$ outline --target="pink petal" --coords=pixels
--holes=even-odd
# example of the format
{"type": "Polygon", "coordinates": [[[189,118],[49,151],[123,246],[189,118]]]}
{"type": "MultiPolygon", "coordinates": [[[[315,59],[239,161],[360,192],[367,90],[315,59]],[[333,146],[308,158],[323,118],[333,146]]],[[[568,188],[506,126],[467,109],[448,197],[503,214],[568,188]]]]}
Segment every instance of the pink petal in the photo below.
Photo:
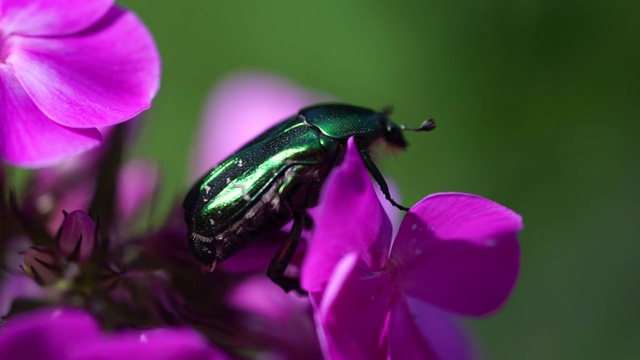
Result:
{"type": "Polygon", "coordinates": [[[390,358],[411,360],[434,359],[463,360],[474,358],[473,349],[461,328],[457,326],[447,314],[416,299],[408,297],[405,302],[399,301],[394,304],[390,317],[389,346],[390,358]]]}
{"type": "Polygon", "coordinates": [[[12,73],[9,66],[0,64],[0,139],[0,157],[12,164],[21,166],[34,167],[49,165],[71,155],[96,146],[101,142],[102,137],[96,129],[71,129],[54,123],[42,113],[24,91],[12,73]]]}
{"type": "Polygon", "coordinates": [[[21,0],[3,0],[0,4],[0,29],[6,34],[17,34],[33,36],[43,35],[48,36],[71,34],[86,28],[102,17],[113,5],[114,0],[31,0],[27,1],[21,0]]]}
{"type": "Polygon", "coordinates": [[[294,292],[286,293],[262,273],[245,279],[227,293],[225,302],[231,307],[241,311],[246,315],[238,317],[236,322],[246,329],[242,334],[242,343],[249,347],[261,349],[261,354],[253,358],[266,359],[320,359],[321,355],[311,309],[309,298],[294,292]]]}
{"type": "MultiPolygon", "coordinates": [[[[379,186],[375,185],[374,189],[379,200],[382,205],[385,212],[391,221],[394,237],[399,229],[404,212],[394,206],[388,201],[387,201],[385,196],[382,192],[379,186]]],[[[400,195],[400,191],[396,183],[388,178],[385,178],[392,198],[399,203],[402,204],[402,199],[400,195]]]]}
{"type": "Polygon", "coordinates": [[[87,343],[75,343],[76,347],[67,359],[72,360],[147,359],[168,360],[174,359],[189,360],[229,360],[230,358],[220,350],[211,347],[203,336],[191,329],[162,329],[157,329],[138,332],[127,332],[104,337],[95,341],[87,343]]]}
{"type": "Polygon", "coordinates": [[[309,92],[279,77],[263,73],[239,73],[228,77],[211,94],[204,115],[197,146],[193,157],[192,178],[196,179],[219,163],[236,150],[274,124],[290,116],[294,115],[303,107],[327,97],[309,92]]]}
{"type": "Polygon", "coordinates": [[[293,292],[286,293],[262,273],[242,281],[238,286],[233,287],[226,297],[226,303],[233,308],[238,310],[246,315],[238,317],[236,322],[246,330],[242,333],[242,342],[249,347],[262,349],[259,358],[290,359],[316,359],[321,358],[321,352],[319,346],[309,298],[293,292]]]}
{"type": "MultiPolygon", "coordinates": [[[[56,188],[51,188],[52,191],[43,193],[36,199],[36,205],[45,209],[52,205],[55,206],[55,210],[52,210],[47,224],[51,234],[55,234],[64,218],[63,210],[69,212],[78,209],[89,211],[90,203],[92,199],[95,185],[94,180],[94,176],[87,176],[77,181],[71,182],[64,184],[58,183],[56,188]]],[[[81,171],[79,168],[75,171],[81,171]]],[[[44,213],[46,212],[38,211],[44,213]]]]}
{"type": "Polygon", "coordinates": [[[74,309],[44,309],[14,316],[9,318],[3,327],[0,338],[0,359],[34,359],[49,360],[66,359],[76,345],[93,340],[99,336],[99,326],[88,313],[74,309]]]}
{"type": "Polygon", "coordinates": [[[300,295],[294,292],[285,293],[268,278],[262,274],[248,278],[230,291],[227,295],[227,303],[234,308],[259,315],[268,319],[275,324],[282,325],[293,322],[297,318],[306,313],[310,306],[308,297],[300,295]]]}
{"type": "Polygon", "coordinates": [[[403,221],[391,253],[390,268],[404,292],[446,310],[468,315],[485,315],[495,310],[505,302],[515,283],[519,267],[519,246],[516,233],[522,228],[521,217],[506,207],[479,196],[459,193],[443,193],[429,196],[412,208],[403,221]]]}
{"type": "Polygon", "coordinates": [[[159,55],[150,33],[134,14],[114,7],[109,12],[98,26],[87,32],[71,36],[58,38],[16,37],[12,40],[10,53],[6,60],[14,69],[16,76],[28,94],[45,114],[59,124],[72,127],[85,128],[113,125],[129,119],[148,108],[159,87],[160,64],[159,55]]]}
{"type": "Polygon", "coordinates": [[[338,261],[347,254],[353,252],[357,253],[368,269],[373,271],[381,269],[387,259],[392,231],[390,222],[377,197],[366,169],[352,139],[349,139],[346,156],[343,163],[332,172],[323,187],[318,214],[314,219],[314,232],[302,269],[302,287],[309,291],[317,291],[323,289],[338,261]]]}
{"type": "Polygon", "coordinates": [[[396,294],[394,287],[386,273],[373,274],[359,268],[357,253],[351,253],[344,257],[337,265],[321,301],[317,315],[319,324],[323,334],[326,357],[332,359],[386,359],[387,355],[385,344],[385,325],[392,299],[396,294]]]}
{"type": "Polygon", "coordinates": [[[271,261],[287,238],[288,233],[280,231],[274,231],[259,238],[252,242],[242,249],[236,254],[218,264],[218,268],[226,272],[234,274],[239,274],[255,272],[265,273],[271,261]]]}
{"type": "Polygon", "coordinates": [[[118,178],[118,188],[117,198],[118,210],[117,215],[120,221],[129,221],[140,211],[143,206],[148,205],[147,202],[156,191],[159,180],[159,176],[158,169],[151,164],[141,160],[133,160],[124,165],[119,171],[118,178]]]}
{"type": "Polygon", "coordinates": [[[0,317],[6,316],[10,311],[14,301],[22,299],[34,299],[43,298],[47,293],[47,289],[38,285],[34,279],[25,275],[17,274],[5,273],[2,280],[0,283],[0,317]]]}

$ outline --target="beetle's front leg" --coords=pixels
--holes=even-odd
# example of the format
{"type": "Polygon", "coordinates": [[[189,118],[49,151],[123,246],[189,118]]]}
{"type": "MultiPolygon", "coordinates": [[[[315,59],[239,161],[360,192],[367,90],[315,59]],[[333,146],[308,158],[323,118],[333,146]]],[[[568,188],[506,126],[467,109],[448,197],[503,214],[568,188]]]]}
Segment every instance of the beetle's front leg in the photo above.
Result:
{"type": "Polygon", "coordinates": [[[399,209],[404,211],[408,211],[410,209],[398,203],[392,198],[390,193],[389,188],[384,178],[372,160],[367,151],[366,148],[362,147],[356,140],[356,145],[358,149],[360,156],[364,163],[367,169],[379,186],[386,199],[395,207],[399,209]]]}
{"type": "Polygon", "coordinates": [[[272,260],[267,271],[267,276],[275,283],[287,292],[294,290],[301,294],[307,294],[300,286],[300,280],[295,278],[288,277],[284,275],[286,269],[294,255],[305,224],[306,213],[302,212],[295,215],[293,225],[285,243],[281,247],[276,255],[272,260]]]}

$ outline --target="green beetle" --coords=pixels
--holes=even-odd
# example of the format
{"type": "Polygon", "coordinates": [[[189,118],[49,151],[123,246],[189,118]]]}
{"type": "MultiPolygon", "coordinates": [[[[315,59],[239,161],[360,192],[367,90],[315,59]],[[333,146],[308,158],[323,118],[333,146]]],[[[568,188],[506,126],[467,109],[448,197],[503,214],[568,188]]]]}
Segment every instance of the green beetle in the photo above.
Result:
{"type": "Polygon", "coordinates": [[[322,185],[332,169],[341,163],[344,157],[348,138],[353,137],[357,148],[366,167],[380,187],[387,200],[400,209],[409,210],[391,198],[387,184],[369,155],[368,149],[376,141],[383,140],[392,145],[404,149],[408,145],[403,136],[403,130],[428,131],[435,128],[434,120],[426,120],[418,129],[395,125],[388,117],[388,111],[379,112],[356,106],[340,104],[321,104],[302,109],[299,113],[273,126],[231,155],[199,180],[188,193],[184,201],[185,218],[189,231],[189,243],[197,259],[213,269],[218,262],[227,258],[264,233],[279,229],[293,219],[292,229],[285,242],[271,262],[266,274],[286,291],[295,290],[301,291],[298,280],[283,276],[284,272],[294,253],[303,228],[309,224],[307,209],[316,206],[322,185]]]}

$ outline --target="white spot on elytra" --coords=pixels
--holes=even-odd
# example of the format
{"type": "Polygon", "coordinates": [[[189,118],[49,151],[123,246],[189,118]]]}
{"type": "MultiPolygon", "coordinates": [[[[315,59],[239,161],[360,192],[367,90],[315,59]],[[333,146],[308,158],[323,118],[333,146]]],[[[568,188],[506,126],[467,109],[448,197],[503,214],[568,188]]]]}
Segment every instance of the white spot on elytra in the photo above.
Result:
{"type": "Polygon", "coordinates": [[[226,178],[226,184],[228,184],[232,181],[231,180],[230,178],[226,178]]]}
{"type": "Polygon", "coordinates": [[[239,159],[238,163],[238,167],[242,167],[243,165],[243,160],[241,159],[239,159]]]}
{"type": "Polygon", "coordinates": [[[203,242],[207,243],[212,241],[213,239],[210,238],[196,233],[191,233],[190,236],[191,239],[196,241],[203,242]]]}
{"type": "Polygon", "coordinates": [[[212,219],[210,219],[210,224],[213,225],[215,224],[215,221],[212,219]]]}
{"type": "Polygon", "coordinates": [[[207,195],[208,195],[211,189],[211,187],[209,186],[205,186],[205,191],[207,195]]]}
{"type": "Polygon", "coordinates": [[[247,193],[246,187],[244,184],[240,183],[237,183],[233,185],[237,188],[240,188],[242,192],[242,195],[243,199],[247,201],[251,200],[251,198],[247,193]]]}
{"type": "Polygon", "coordinates": [[[279,206],[280,202],[280,198],[278,197],[274,197],[271,202],[271,205],[273,209],[277,209],[279,206]]]}

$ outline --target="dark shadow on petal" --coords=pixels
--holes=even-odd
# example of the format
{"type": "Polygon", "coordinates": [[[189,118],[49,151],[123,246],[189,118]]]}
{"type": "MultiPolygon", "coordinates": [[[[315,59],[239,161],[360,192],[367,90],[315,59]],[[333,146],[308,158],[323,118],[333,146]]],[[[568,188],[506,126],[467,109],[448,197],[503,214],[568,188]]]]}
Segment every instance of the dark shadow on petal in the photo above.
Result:
{"type": "Polygon", "coordinates": [[[95,23],[86,29],[74,34],[68,36],[83,36],[92,34],[100,32],[116,23],[119,19],[129,13],[128,11],[124,9],[117,6],[113,6],[106,14],[95,23]]]}

